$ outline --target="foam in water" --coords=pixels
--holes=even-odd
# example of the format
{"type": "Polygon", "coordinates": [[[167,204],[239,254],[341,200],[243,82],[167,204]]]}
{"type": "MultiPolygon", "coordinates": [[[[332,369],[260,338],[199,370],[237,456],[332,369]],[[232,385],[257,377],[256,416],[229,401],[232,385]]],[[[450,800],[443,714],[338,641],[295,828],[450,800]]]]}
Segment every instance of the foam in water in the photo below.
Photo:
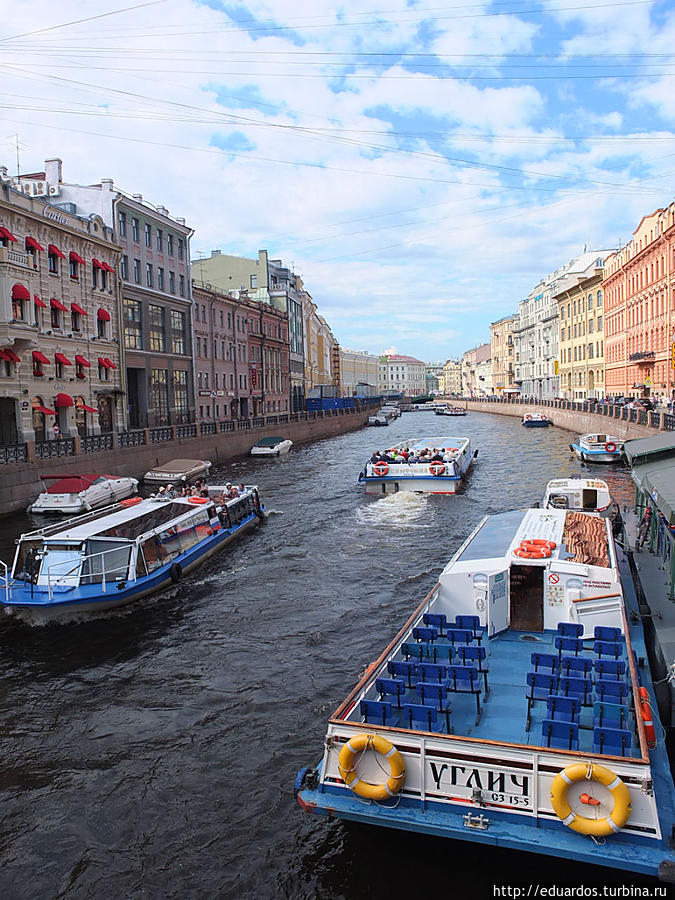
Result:
{"type": "Polygon", "coordinates": [[[356,512],[357,521],[363,524],[382,525],[389,527],[405,528],[413,526],[418,527],[432,527],[427,524],[418,522],[421,516],[426,515],[429,495],[420,493],[406,492],[398,492],[381,497],[375,502],[359,508],[356,512]]]}

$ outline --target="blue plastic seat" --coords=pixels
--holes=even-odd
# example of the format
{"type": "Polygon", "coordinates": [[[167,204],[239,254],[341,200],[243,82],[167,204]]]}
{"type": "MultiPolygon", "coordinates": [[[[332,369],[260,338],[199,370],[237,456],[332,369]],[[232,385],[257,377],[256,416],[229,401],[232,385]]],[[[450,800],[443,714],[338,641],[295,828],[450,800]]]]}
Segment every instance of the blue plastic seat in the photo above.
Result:
{"type": "Polygon", "coordinates": [[[447,680],[441,683],[433,682],[419,682],[417,688],[423,705],[432,707],[437,711],[444,714],[446,723],[446,733],[451,734],[450,719],[451,706],[448,694],[448,684],[447,680]]]}
{"type": "Polygon", "coordinates": [[[459,628],[471,631],[474,639],[481,643],[484,634],[486,633],[486,627],[481,625],[479,616],[475,615],[456,615],[455,623],[459,628]]]}
{"type": "Polygon", "coordinates": [[[361,700],[360,705],[360,712],[364,722],[371,724],[379,724],[383,725],[390,724],[393,717],[393,711],[392,704],[388,702],[368,700],[361,700]]]}
{"type": "Polygon", "coordinates": [[[415,723],[421,724],[425,730],[432,731],[432,726],[437,724],[437,712],[435,708],[421,704],[404,704],[402,708],[403,725],[413,729],[415,723]]]}
{"type": "Polygon", "coordinates": [[[401,676],[406,679],[408,690],[417,682],[416,665],[413,661],[405,661],[389,660],[387,664],[387,671],[393,676],[401,676]]]}
{"type": "Polygon", "coordinates": [[[461,645],[467,645],[473,642],[473,632],[469,630],[456,627],[449,623],[447,634],[448,641],[454,645],[452,646],[461,645]]]}
{"type": "Polygon", "coordinates": [[[629,696],[629,689],[628,684],[624,681],[620,681],[601,679],[597,679],[595,683],[595,691],[596,699],[603,702],[615,703],[622,704],[625,699],[629,696]]]}
{"type": "Polygon", "coordinates": [[[621,631],[618,627],[602,626],[596,626],[594,629],[594,639],[598,641],[616,643],[621,641],[621,631]]]}
{"type": "Polygon", "coordinates": [[[483,676],[486,697],[489,692],[488,678],[489,666],[488,668],[486,648],[482,646],[459,646],[457,649],[457,656],[459,664],[467,666],[475,666],[483,676]]]}
{"type": "Polygon", "coordinates": [[[629,756],[632,743],[632,736],[630,730],[604,727],[595,727],[593,734],[593,752],[602,753],[619,756],[629,756]]]}
{"type": "Polygon", "coordinates": [[[594,641],[593,649],[597,657],[601,658],[604,657],[615,659],[617,659],[623,655],[622,647],[621,644],[614,642],[598,641],[594,641]]]}
{"type": "Polygon", "coordinates": [[[415,642],[403,642],[401,649],[407,661],[410,659],[419,660],[434,661],[435,657],[433,649],[435,645],[415,642]]]}
{"type": "Polygon", "coordinates": [[[375,687],[379,694],[381,700],[386,696],[392,696],[396,698],[396,707],[401,708],[401,700],[406,692],[406,684],[403,678],[377,678],[375,682],[375,687]]]}
{"type": "Polygon", "coordinates": [[[625,706],[615,703],[596,701],[593,706],[593,728],[599,728],[606,727],[616,729],[623,729],[631,725],[631,717],[630,710],[625,706]]]}
{"type": "Polygon", "coordinates": [[[548,719],[556,721],[571,722],[578,722],[580,710],[580,702],[578,697],[551,695],[546,699],[548,715],[548,719]]]}
{"type": "Polygon", "coordinates": [[[562,696],[569,697],[576,697],[583,706],[589,706],[592,702],[592,695],[593,685],[590,678],[576,677],[561,677],[558,684],[557,693],[562,696]]]}
{"type": "Polygon", "coordinates": [[[557,636],[555,639],[555,647],[558,651],[559,660],[563,653],[578,655],[584,650],[581,638],[557,636]]]}
{"type": "Polygon", "coordinates": [[[558,623],[557,628],[557,632],[559,636],[576,638],[580,638],[583,634],[583,626],[579,623],[558,623]]]}
{"type": "Polygon", "coordinates": [[[606,680],[619,680],[624,678],[626,673],[626,664],[624,660],[607,659],[599,658],[594,660],[594,667],[597,677],[606,680]]]}
{"type": "Polygon", "coordinates": [[[447,678],[448,666],[443,664],[427,663],[419,663],[417,666],[418,679],[423,682],[433,682],[440,683],[447,678]]]}
{"type": "Polygon", "coordinates": [[[414,640],[420,642],[429,642],[433,643],[438,639],[439,633],[438,629],[431,627],[417,626],[412,628],[412,635],[414,640]]]}
{"type": "Polygon", "coordinates": [[[527,687],[526,694],[527,702],[526,731],[529,730],[531,722],[531,713],[532,705],[535,701],[546,700],[548,696],[555,692],[557,688],[558,679],[557,675],[541,672],[528,672],[526,677],[527,679],[527,687]]]}
{"type": "Polygon", "coordinates": [[[559,662],[558,656],[551,654],[539,652],[533,652],[531,655],[531,664],[534,668],[534,672],[545,672],[551,674],[557,674],[559,662]]]}
{"type": "Polygon", "coordinates": [[[447,630],[448,624],[447,619],[445,614],[424,613],[423,616],[423,621],[425,625],[433,627],[437,629],[440,636],[444,636],[445,631],[447,630]]]}
{"type": "Polygon", "coordinates": [[[482,692],[481,682],[479,673],[476,667],[470,666],[450,665],[448,668],[448,691],[452,693],[471,693],[475,695],[476,701],[476,718],[475,723],[478,724],[481,712],[480,701],[480,696],[482,692]]]}
{"type": "Polygon", "coordinates": [[[560,659],[560,675],[566,677],[590,677],[591,672],[593,665],[593,660],[587,657],[567,656],[562,655],[560,659]]]}
{"type": "Polygon", "coordinates": [[[542,723],[542,742],[544,746],[568,750],[579,750],[578,725],[575,723],[545,719],[542,723]]]}

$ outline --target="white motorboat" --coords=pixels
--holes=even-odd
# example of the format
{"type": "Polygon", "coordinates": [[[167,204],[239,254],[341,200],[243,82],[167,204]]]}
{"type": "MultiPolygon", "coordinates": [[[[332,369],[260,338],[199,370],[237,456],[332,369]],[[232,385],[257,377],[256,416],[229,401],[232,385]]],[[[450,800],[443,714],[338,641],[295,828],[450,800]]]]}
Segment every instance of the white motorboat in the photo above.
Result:
{"type": "Polygon", "coordinates": [[[436,437],[420,440],[410,445],[389,449],[381,459],[377,455],[368,462],[359,476],[359,482],[366,484],[366,492],[379,494],[394,493],[401,491],[445,494],[454,493],[458,490],[477,453],[472,452],[470,438],[436,437]]]}
{"type": "Polygon", "coordinates": [[[368,416],[367,426],[373,427],[388,426],[389,424],[389,420],[385,415],[378,413],[379,414],[368,416]]]}
{"type": "Polygon", "coordinates": [[[570,443],[570,449],[582,460],[588,462],[607,463],[620,462],[623,441],[614,435],[599,433],[582,434],[575,442],[570,443]]]}
{"type": "Polygon", "coordinates": [[[288,453],[292,446],[293,442],[280,436],[262,437],[250,450],[250,455],[255,456],[272,456],[276,457],[288,453]]]}
{"type": "Polygon", "coordinates": [[[206,476],[211,466],[211,462],[207,460],[174,459],[146,472],[143,480],[149,483],[176,484],[183,482],[190,482],[201,476],[206,476]]]}
{"type": "Polygon", "coordinates": [[[604,480],[580,477],[554,479],[548,482],[541,505],[542,509],[564,509],[594,513],[611,520],[614,534],[619,534],[623,526],[619,505],[611,496],[607,483],[604,480]]]}
{"type": "Polygon", "coordinates": [[[40,476],[45,488],[28,508],[29,513],[56,513],[74,515],[103,507],[132,496],[136,493],[138,482],[136,478],[110,475],[88,474],[40,476]]]}
{"type": "Polygon", "coordinates": [[[542,413],[527,413],[522,418],[522,425],[529,428],[542,427],[546,427],[551,424],[547,415],[542,413]]]}

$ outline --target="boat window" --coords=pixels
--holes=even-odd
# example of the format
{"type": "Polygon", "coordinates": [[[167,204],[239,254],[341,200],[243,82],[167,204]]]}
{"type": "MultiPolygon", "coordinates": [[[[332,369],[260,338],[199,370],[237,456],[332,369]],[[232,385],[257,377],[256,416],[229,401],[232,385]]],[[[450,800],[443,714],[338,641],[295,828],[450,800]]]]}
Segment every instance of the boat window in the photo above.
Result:
{"type": "Polygon", "coordinates": [[[17,580],[28,581],[35,581],[39,569],[40,561],[37,555],[42,546],[42,539],[35,540],[23,540],[18,544],[12,576],[17,580]]]}
{"type": "Polygon", "coordinates": [[[42,562],[39,575],[41,582],[48,579],[53,584],[78,584],[80,568],[82,561],[82,548],[80,544],[72,545],[45,546],[42,555],[42,562]]]}
{"type": "Polygon", "coordinates": [[[140,545],[138,548],[136,563],[136,577],[139,578],[143,577],[148,573],[142,548],[140,545]]]}
{"type": "Polygon", "coordinates": [[[102,537],[118,537],[133,540],[143,534],[152,531],[175,518],[185,514],[189,511],[189,507],[181,503],[158,503],[156,507],[150,512],[114,526],[97,534],[102,537]]]}
{"type": "Polygon", "coordinates": [[[597,490],[593,489],[584,489],[582,492],[582,508],[585,510],[596,510],[598,503],[597,490]]]}
{"type": "Polygon", "coordinates": [[[147,568],[148,574],[161,566],[172,558],[164,545],[160,540],[157,535],[152,535],[146,540],[141,545],[147,568]]]}
{"type": "Polygon", "coordinates": [[[95,540],[86,541],[86,557],[84,561],[81,580],[82,584],[90,584],[123,580],[127,579],[132,545],[115,541],[95,540]]]}
{"type": "Polygon", "coordinates": [[[228,506],[229,520],[232,526],[239,524],[242,520],[251,514],[251,504],[250,497],[247,496],[240,499],[228,506]]]}
{"type": "Polygon", "coordinates": [[[523,519],[523,510],[514,510],[505,513],[494,515],[489,518],[470,542],[456,561],[463,561],[487,558],[504,557],[523,519]]]}

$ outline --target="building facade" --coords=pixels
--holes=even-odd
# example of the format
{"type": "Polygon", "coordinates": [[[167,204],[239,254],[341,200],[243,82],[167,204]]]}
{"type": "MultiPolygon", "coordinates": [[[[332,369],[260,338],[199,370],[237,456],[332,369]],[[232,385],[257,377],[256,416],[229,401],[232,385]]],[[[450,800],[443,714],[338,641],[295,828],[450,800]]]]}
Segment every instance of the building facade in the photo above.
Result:
{"type": "Polygon", "coordinates": [[[364,350],[360,351],[351,350],[339,347],[340,357],[341,390],[343,398],[352,396],[369,397],[375,396],[379,393],[378,385],[379,357],[371,354],[364,350]]]}
{"type": "Polygon", "coordinates": [[[465,396],[476,396],[483,392],[479,388],[480,383],[478,379],[479,375],[477,367],[483,364],[490,359],[491,347],[489,343],[484,343],[467,351],[462,355],[461,366],[461,373],[462,391],[465,396]]]}
{"type": "Polygon", "coordinates": [[[443,367],[441,387],[444,396],[461,396],[462,392],[462,370],[461,363],[456,360],[447,360],[443,367]]]}
{"type": "Polygon", "coordinates": [[[36,187],[30,180],[12,187],[5,169],[0,169],[0,442],[4,445],[77,436],[85,437],[125,430],[126,412],[124,400],[124,356],[120,338],[120,298],[117,271],[119,251],[111,228],[97,215],[82,217],[51,205],[44,177],[36,187]]]}
{"type": "Polygon", "coordinates": [[[603,259],[599,258],[590,263],[585,273],[579,276],[576,283],[561,290],[553,296],[558,308],[559,336],[559,395],[569,400],[605,397],[604,377],[604,292],[602,286],[604,270],[601,265],[603,259]]]}
{"type": "Polygon", "coordinates": [[[513,330],[518,318],[516,313],[502,318],[490,324],[490,340],[492,368],[492,388],[497,394],[510,393],[514,387],[514,377],[515,373],[514,364],[515,357],[514,350],[513,330]]]}
{"type": "Polygon", "coordinates": [[[608,396],[644,396],[675,397],[675,264],[675,202],[643,218],[634,233],[633,239],[624,247],[606,258],[603,287],[605,294],[605,387],[608,396]]]}
{"type": "Polygon", "coordinates": [[[476,363],[476,395],[480,397],[493,394],[493,378],[492,359],[488,358],[476,363]]]}
{"type": "Polygon", "coordinates": [[[418,359],[409,356],[399,355],[382,355],[379,361],[379,383],[380,393],[387,395],[401,394],[412,397],[425,395],[426,389],[426,364],[418,359]]]}

